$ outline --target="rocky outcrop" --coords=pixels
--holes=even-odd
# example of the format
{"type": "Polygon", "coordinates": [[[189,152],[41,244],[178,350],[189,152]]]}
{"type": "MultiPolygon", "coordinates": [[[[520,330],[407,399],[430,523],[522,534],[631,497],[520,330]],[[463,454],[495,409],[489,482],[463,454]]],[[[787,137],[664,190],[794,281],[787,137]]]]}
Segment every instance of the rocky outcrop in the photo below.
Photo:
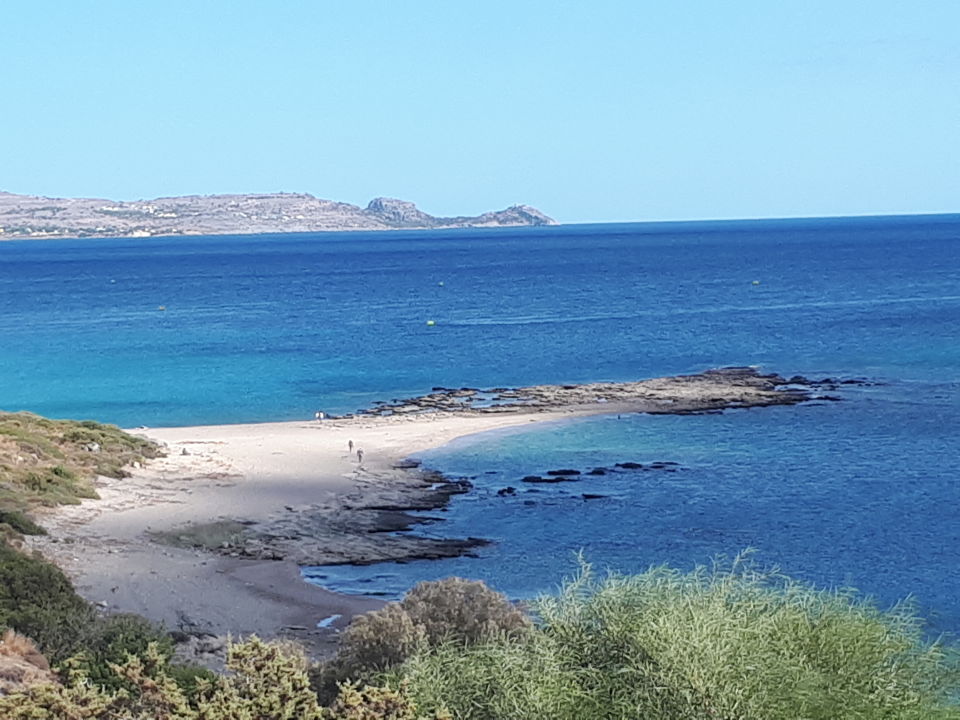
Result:
{"type": "Polygon", "coordinates": [[[381,484],[371,477],[367,490],[369,498],[367,502],[321,505],[288,506],[283,512],[259,523],[243,523],[246,528],[214,550],[219,554],[230,557],[263,560],[287,560],[303,565],[351,564],[361,565],[379,562],[446,558],[472,554],[475,548],[488,544],[486,540],[478,538],[434,538],[406,532],[418,526],[431,524],[438,519],[410,514],[414,511],[443,510],[453,496],[469,492],[473,485],[466,479],[451,480],[433,471],[419,469],[399,462],[401,473],[390,475],[388,481],[381,484]]]}
{"type": "Polygon", "coordinates": [[[551,225],[556,222],[535,208],[520,205],[474,217],[435,217],[420,210],[411,202],[389,198],[375,198],[364,208],[355,205],[316,198],[308,194],[286,193],[244,195],[181,196],[128,202],[86,198],[68,199],[37,197],[0,192],[0,239],[72,237],[101,237],[240,234],[363,230],[418,229],[551,225]]]}
{"type": "Polygon", "coordinates": [[[431,393],[416,397],[375,403],[373,407],[361,410],[358,414],[399,415],[455,411],[471,413],[528,413],[564,409],[611,413],[626,412],[644,412],[654,414],[684,414],[714,412],[726,409],[795,404],[814,399],[832,399],[813,391],[823,387],[821,381],[796,382],[797,376],[788,380],[777,374],[763,374],[751,367],[731,367],[709,370],[702,373],[631,382],[606,382],[575,385],[548,385],[484,390],[473,388],[452,388],[434,387],[431,393]]]}
{"type": "Polygon", "coordinates": [[[389,198],[376,198],[367,205],[366,213],[390,225],[397,227],[431,227],[436,223],[437,219],[419,210],[413,202],[389,198]]]}

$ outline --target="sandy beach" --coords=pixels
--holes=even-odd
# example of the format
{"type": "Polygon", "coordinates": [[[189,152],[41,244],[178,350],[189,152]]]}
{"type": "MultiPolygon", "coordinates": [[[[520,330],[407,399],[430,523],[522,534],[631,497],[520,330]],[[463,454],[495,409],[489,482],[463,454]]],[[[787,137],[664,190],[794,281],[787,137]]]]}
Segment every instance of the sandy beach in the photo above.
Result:
{"type": "Polygon", "coordinates": [[[572,417],[566,411],[528,415],[354,418],[339,420],[134,430],[166,445],[168,456],[133,470],[131,478],[99,481],[100,499],[56,510],[43,519],[51,534],[32,543],[69,573],[81,595],[108,611],[138,613],[174,629],[236,635],[284,633],[320,646],[356,615],[382,605],[377,599],[341,596],[303,582],[294,561],[253,560],[157,543],[147,533],[224,519],[264,523],[304,508],[335,510],[363,499],[372,502],[396,499],[398,487],[410,487],[406,471],[392,467],[401,459],[467,434],[522,424],[572,417]],[[365,451],[362,467],[347,449],[350,440],[365,451]],[[339,614],[325,630],[316,623],[339,614]]]}
{"type": "Polygon", "coordinates": [[[418,538],[386,531],[408,526],[402,508],[442,505],[449,496],[430,497],[435,477],[397,466],[400,461],[463,436],[496,429],[616,412],[693,412],[720,408],[793,403],[809,397],[780,389],[783,379],[758,382],[712,376],[704,382],[664,379],[631,384],[626,394],[616,394],[628,385],[556,386],[552,393],[536,388],[545,399],[518,405],[499,411],[466,408],[428,412],[360,415],[317,421],[132,430],[166,445],[167,456],[132,469],[130,478],[99,480],[99,499],[53,510],[41,520],[51,533],[31,542],[66,571],[82,595],[108,612],[133,612],[189,633],[290,635],[304,642],[313,653],[322,655],[353,616],[382,605],[376,598],[342,596],[308,584],[300,578],[299,565],[335,562],[372,562],[385,559],[463,553],[464,546],[425,545],[418,538]],[[177,547],[193,537],[189,529],[216,527],[219,522],[238,528],[242,538],[232,538],[215,547],[177,547]],[[364,450],[362,465],[356,458],[357,448],[364,450]]]}

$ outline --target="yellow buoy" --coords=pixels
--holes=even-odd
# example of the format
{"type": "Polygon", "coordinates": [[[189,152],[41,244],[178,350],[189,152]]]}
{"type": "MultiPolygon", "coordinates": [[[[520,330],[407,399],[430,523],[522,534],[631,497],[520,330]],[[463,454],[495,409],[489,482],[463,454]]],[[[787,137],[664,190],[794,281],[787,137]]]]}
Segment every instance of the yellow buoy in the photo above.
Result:
{"type": "Polygon", "coordinates": [[[426,323],[427,326],[435,326],[435,324],[436,324],[434,320],[430,320],[426,321],[426,323]]]}

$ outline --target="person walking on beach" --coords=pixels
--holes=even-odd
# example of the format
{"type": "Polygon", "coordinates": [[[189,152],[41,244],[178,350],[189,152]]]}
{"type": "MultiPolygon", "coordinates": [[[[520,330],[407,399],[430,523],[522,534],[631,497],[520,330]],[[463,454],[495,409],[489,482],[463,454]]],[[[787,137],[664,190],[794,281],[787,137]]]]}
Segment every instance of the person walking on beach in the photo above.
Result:
{"type": "Polygon", "coordinates": [[[358,448],[356,452],[358,464],[362,466],[362,461],[364,453],[363,449],[358,448]]]}
{"type": "Polygon", "coordinates": [[[316,420],[321,422],[325,419],[326,415],[323,411],[317,411],[315,414],[315,418],[316,420]]]}
{"type": "Polygon", "coordinates": [[[352,455],[354,447],[354,442],[350,439],[348,442],[348,453],[352,455]]]}

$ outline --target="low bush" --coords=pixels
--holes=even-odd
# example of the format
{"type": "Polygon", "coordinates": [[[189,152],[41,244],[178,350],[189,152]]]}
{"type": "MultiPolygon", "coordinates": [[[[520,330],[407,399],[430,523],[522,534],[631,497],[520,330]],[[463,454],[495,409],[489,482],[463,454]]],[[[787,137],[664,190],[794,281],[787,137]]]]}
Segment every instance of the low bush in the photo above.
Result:
{"type": "Polygon", "coordinates": [[[131,656],[115,669],[121,691],[89,684],[79,672],[65,684],[32,686],[0,698],[0,718],[7,720],[36,720],[50,718],[77,720],[298,720],[450,720],[446,714],[418,715],[415,706],[403,690],[348,687],[330,710],[322,708],[310,688],[301,657],[289,654],[289,648],[252,638],[246,642],[231,646],[228,653],[227,668],[231,674],[199,680],[193,697],[180,688],[171,676],[163,654],[152,643],[141,656],[131,656]]]}
{"type": "MultiPolygon", "coordinates": [[[[128,655],[143,656],[151,644],[166,664],[173,655],[173,641],[163,629],[142,617],[131,614],[118,614],[98,618],[79,633],[77,640],[77,651],[63,667],[64,678],[79,674],[98,686],[110,689],[118,689],[123,686],[112,666],[125,662],[128,655]]],[[[184,676],[188,673],[178,671],[177,677],[184,676]]]]}
{"type": "Polygon", "coordinates": [[[884,612],[850,594],[822,591],[738,564],[729,569],[700,567],[689,574],[663,567],[635,576],[612,575],[599,581],[586,568],[556,596],[542,598],[534,605],[539,627],[521,643],[500,637],[469,645],[448,642],[422,649],[387,675],[387,682],[406,682],[414,699],[425,709],[448,707],[456,718],[467,720],[506,718],[513,720],[654,718],[660,720],[701,720],[708,717],[747,720],[931,719],[960,717],[960,710],[949,701],[957,695],[957,662],[941,644],[925,644],[919,622],[905,607],[884,612]]]}
{"type": "Polygon", "coordinates": [[[76,594],[68,578],[56,566],[37,557],[17,550],[0,540],[0,629],[11,628],[35,641],[50,661],[55,665],[79,650],[82,637],[96,621],[96,616],[89,604],[76,594]]]}
{"type": "Polygon", "coordinates": [[[418,583],[399,603],[392,603],[379,610],[359,616],[343,633],[337,654],[333,660],[319,665],[311,671],[312,682],[322,700],[329,702],[335,697],[338,684],[349,681],[361,681],[371,678],[375,673],[398,665],[422,648],[442,643],[469,644],[494,636],[517,637],[530,630],[532,622],[502,594],[491,589],[481,582],[454,578],[439,581],[418,583]]]}
{"type": "Polygon", "coordinates": [[[503,594],[493,590],[480,581],[472,581],[459,578],[449,578],[438,581],[419,583],[405,596],[400,604],[415,625],[421,627],[429,644],[434,645],[444,640],[466,643],[472,643],[497,635],[505,634],[519,636],[531,629],[532,624],[528,616],[503,594]]]}
{"type": "Polygon", "coordinates": [[[5,524],[14,532],[24,535],[43,535],[47,534],[45,529],[40,526],[22,512],[18,510],[0,510],[0,525],[5,524]]]}

